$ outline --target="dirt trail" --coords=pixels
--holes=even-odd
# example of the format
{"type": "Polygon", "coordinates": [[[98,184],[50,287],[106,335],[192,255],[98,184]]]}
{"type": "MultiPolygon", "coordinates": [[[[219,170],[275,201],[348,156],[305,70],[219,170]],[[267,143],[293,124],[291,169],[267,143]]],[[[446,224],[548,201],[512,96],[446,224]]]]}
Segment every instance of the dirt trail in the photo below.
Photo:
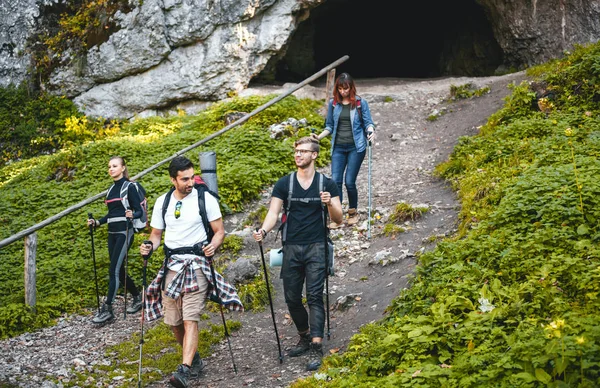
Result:
{"type": "MultiPolygon", "coordinates": [[[[455,194],[446,183],[432,176],[433,167],[447,158],[460,136],[475,134],[488,117],[502,106],[504,97],[510,93],[506,86],[512,82],[518,83],[526,76],[519,73],[498,77],[474,78],[449,78],[430,80],[379,79],[357,81],[357,92],[368,101],[377,127],[377,136],[372,155],[372,205],[381,217],[372,228],[370,241],[366,236],[366,221],[368,160],[364,162],[359,177],[359,211],[362,220],[358,227],[345,227],[333,232],[336,248],[336,275],[330,278],[330,339],[324,342],[326,352],[344,351],[351,337],[363,325],[381,319],[389,303],[408,284],[416,264],[415,251],[434,248],[434,238],[452,234],[455,230],[459,205],[455,194]],[[429,207],[423,218],[405,225],[407,232],[387,238],[380,232],[398,201],[429,207]],[[448,96],[450,85],[461,85],[469,82],[480,88],[489,85],[491,92],[481,97],[448,104],[442,100],[448,96]],[[435,122],[426,119],[437,110],[446,112],[435,122]],[[343,308],[338,308],[338,298],[347,300],[343,308]]],[[[61,320],[57,326],[0,342],[0,382],[7,381],[19,387],[55,387],[47,378],[68,375],[70,368],[76,367],[79,371],[91,370],[95,364],[111,362],[104,352],[105,347],[128,338],[139,329],[137,317],[129,317],[126,322],[120,316],[115,323],[100,329],[94,328],[87,317],[73,316],[61,320]]],[[[231,341],[238,373],[234,373],[228,347],[225,341],[214,348],[203,377],[189,385],[195,387],[285,387],[298,378],[311,375],[304,370],[307,357],[287,358],[280,364],[271,314],[268,307],[262,312],[228,314],[227,319],[241,320],[242,329],[232,334],[231,341]]],[[[284,351],[297,342],[296,330],[287,315],[278,268],[272,268],[269,276],[275,287],[274,300],[277,326],[284,351]]],[[[246,215],[238,214],[226,218],[226,231],[242,234],[247,244],[241,255],[260,262],[259,246],[250,238],[250,231],[235,230],[246,215]]],[[[136,386],[137,381],[106,380],[100,386],[136,386]]],[[[275,245],[272,233],[265,242],[265,255],[275,245]]],[[[249,211],[268,202],[269,192],[264,195],[249,211]]],[[[252,91],[258,93],[273,92],[273,88],[252,91]]],[[[166,380],[148,387],[164,387],[166,380]]],[[[214,322],[220,325],[220,316],[214,315],[214,322]]],[[[320,170],[330,176],[329,168],[320,170]]],[[[90,387],[100,382],[89,381],[90,387]]]]}

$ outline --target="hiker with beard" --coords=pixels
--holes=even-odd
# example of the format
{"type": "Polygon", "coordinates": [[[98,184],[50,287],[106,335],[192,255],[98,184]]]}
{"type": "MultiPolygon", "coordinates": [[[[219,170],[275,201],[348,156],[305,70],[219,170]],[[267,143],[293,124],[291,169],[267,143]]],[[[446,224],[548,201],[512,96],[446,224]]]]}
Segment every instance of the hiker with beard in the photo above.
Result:
{"type": "Polygon", "coordinates": [[[304,137],[295,142],[295,160],[297,171],[278,180],[274,186],[269,209],[261,228],[252,234],[256,241],[262,241],[275,226],[278,220],[278,216],[284,204],[288,210],[288,200],[289,188],[293,187],[293,197],[286,216],[287,229],[284,233],[283,262],[280,276],[283,281],[285,300],[291,316],[300,337],[298,344],[289,351],[288,355],[293,358],[310,351],[307,370],[316,370],[320,367],[323,354],[322,340],[324,336],[325,312],[323,297],[324,283],[327,275],[324,240],[325,228],[322,211],[327,211],[334,222],[342,223],[342,209],[337,185],[330,179],[323,176],[323,191],[319,191],[320,174],[315,170],[315,162],[320,150],[318,141],[310,137],[304,137]],[[302,301],[302,293],[306,281],[306,296],[309,312],[307,313],[302,301]],[[292,178],[294,179],[293,186],[289,186],[292,178]]]}
{"type": "Polygon", "coordinates": [[[173,159],[169,166],[169,173],[174,189],[159,197],[154,206],[151,221],[152,230],[149,239],[152,245],[143,243],[140,247],[141,256],[148,256],[159,247],[164,232],[164,243],[165,259],[162,267],[146,292],[145,309],[146,317],[150,322],[164,315],[164,322],[171,327],[177,341],[182,347],[183,360],[169,379],[170,384],[179,388],[186,388],[190,379],[199,377],[205,364],[197,351],[199,330],[198,326],[207,297],[212,294],[216,295],[213,281],[217,283],[219,296],[223,304],[231,310],[242,311],[243,307],[235,289],[216,272],[213,280],[208,258],[212,258],[223,241],[225,234],[222,216],[217,199],[207,191],[204,195],[205,213],[209,230],[205,229],[198,198],[199,192],[195,187],[194,170],[193,163],[185,157],[179,156],[173,159]],[[165,200],[169,204],[164,208],[165,200]]]}

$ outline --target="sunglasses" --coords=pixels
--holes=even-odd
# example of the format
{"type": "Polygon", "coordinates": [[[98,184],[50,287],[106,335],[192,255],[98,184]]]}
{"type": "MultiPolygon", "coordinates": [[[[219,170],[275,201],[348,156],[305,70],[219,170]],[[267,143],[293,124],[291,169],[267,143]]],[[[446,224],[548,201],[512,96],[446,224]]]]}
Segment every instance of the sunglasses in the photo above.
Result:
{"type": "Polygon", "coordinates": [[[178,201],[175,206],[175,210],[174,215],[177,220],[181,215],[181,211],[182,203],[181,201],[178,201]]]}

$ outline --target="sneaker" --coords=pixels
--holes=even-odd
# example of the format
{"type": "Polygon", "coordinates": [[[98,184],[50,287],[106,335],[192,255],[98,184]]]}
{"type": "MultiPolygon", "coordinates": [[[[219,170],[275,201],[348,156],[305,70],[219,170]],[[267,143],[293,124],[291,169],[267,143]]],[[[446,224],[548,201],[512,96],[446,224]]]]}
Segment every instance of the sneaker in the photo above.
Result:
{"type": "Polygon", "coordinates": [[[305,353],[310,349],[311,337],[309,333],[305,333],[300,335],[300,339],[298,343],[293,347],[292,347],[288,353],[289,358],[290,357],[297,357],[305,353]]]}
{"type": "Polygon", "coordinates": [[[322,363],[323,351],[322,343],[310,342],[310,349],[309,360],[306,367],[307,371],[314,371],[319,369],[322,363]]]}
{"type": "Polygon", "coordinates": [[[359,221],[359,216],[357,210],[358,209],[353,208],[348,210],[348,214],[347,223],[349,225],[354,225],[358,223],[359,221]]]}
{"type": "Polygon", "coordinates": [[[172,375],[169,380],[169,383],[173,386],[179,388],[188,388],[188,381],[190,377],[190,367],[184,364],[180,364],[177,369],[172,375]]]}
{"type": "Polygon", "coordinates": [[[199,378],[202,372],[206,365],[202,359],[201,358],[198,352],[196,352],[194,356],[190,370],[190,378],[194,379],[199,378]]]}
{"type": "Polygon", "coordinates": [[[330,230],[331,229],[338,229],[342,227],[343,225],[344,224],[339,224],[335,222],[331,221],[328,226],[330,230]]]}
{"type": "Polygon", "coordinates": [[[96,314],[92,320],[93,323],[98,324],[104,323],[110,320],[114,319],[113,311],[112,309],[112,305],[109,305],[105,303],[103,303],[100,309],[96,314]]]}
{"type": "Polygon", "coordinates": [[[133,297],[133,300],[131,305],[127,310],[127,314],[132,314],[136,313],[141,310],[143,306],[142,303],[142,297],[139,293],[138,295],[133,297]]]}

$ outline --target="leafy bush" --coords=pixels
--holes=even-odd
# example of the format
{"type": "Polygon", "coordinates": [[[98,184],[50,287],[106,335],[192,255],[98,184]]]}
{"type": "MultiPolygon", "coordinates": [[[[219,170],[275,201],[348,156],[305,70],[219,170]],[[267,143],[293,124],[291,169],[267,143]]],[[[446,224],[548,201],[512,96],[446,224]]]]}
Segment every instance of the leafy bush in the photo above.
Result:
{"type": "Polygon", "coordinates": [[[71,101],[65,98],[31,92],[24,86],[16,87],[10,86],[6,88],[0,88],[0,148],[2,149],[1,164],[42,154],[52,153],[56,149],[61,148],[62,144],[60,134],[65,128],[65,119],[69,117],[81,117],[82,115],[71,101]]]}

